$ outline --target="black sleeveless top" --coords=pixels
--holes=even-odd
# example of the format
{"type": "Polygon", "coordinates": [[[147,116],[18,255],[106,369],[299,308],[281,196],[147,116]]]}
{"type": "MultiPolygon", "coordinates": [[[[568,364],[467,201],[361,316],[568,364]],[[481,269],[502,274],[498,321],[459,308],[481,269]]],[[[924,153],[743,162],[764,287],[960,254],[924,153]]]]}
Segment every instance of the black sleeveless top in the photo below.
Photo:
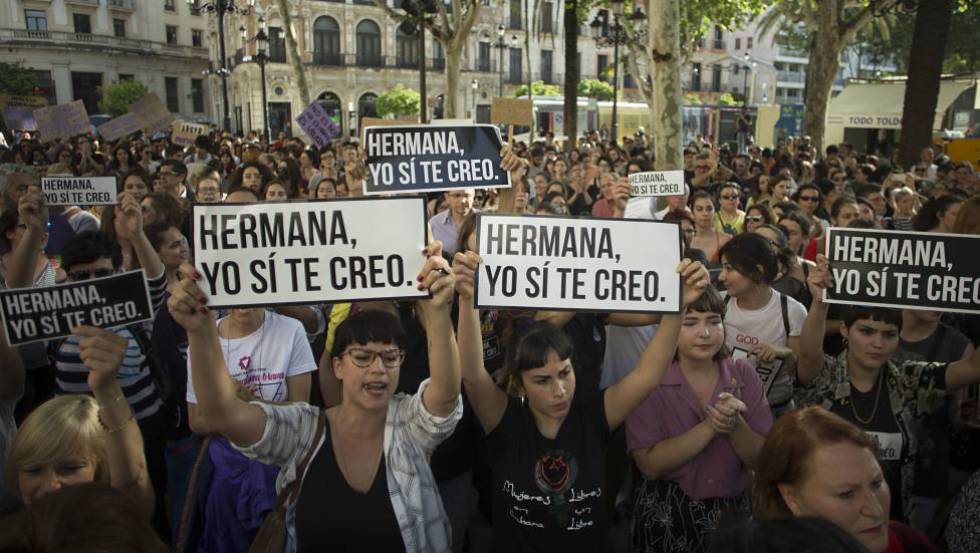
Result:
{"type": "Polygon", "coordinates": [[[324,443],[310,462],[297,502],[295,520],[298,552],[324,553],[374,551],[385,552],[404,552],[405,548],[398,524],[389,498],[385,459],[383,454],[376,475],[368,492],[363,495],[350,487],[337,464],[327,423],[324,430],[324,443]]]}

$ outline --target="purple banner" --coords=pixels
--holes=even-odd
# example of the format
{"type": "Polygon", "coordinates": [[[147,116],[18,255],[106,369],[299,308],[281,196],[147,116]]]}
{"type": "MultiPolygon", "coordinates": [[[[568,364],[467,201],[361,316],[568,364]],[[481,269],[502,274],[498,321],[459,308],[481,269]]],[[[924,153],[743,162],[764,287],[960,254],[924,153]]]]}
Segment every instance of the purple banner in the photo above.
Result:
{"type": "Polygon", "coordinates": [[[331,120],[324,109],[318,101],[313,101],[307,108],[302,111],[296,119],[296,121],[302,129],[318,147],[323,147],[328,145],[330,141],[340,135],[341,129],[337,123],[331,120]]]}

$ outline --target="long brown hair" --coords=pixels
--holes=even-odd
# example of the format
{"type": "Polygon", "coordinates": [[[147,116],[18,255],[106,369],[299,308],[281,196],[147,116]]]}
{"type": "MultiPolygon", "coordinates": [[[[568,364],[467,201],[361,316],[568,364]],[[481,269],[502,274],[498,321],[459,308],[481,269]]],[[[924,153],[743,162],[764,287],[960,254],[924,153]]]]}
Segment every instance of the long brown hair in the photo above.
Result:
{"type": "Polygon", "coordinates": [[[793,516],[778,488],[781,484],[798,485],[806,479],[810,470],[810,461],[820,446],[849,443],[874,452],[874,447],[869,437],[855,425],[821,407],[813,406],[792,411],[780,417],[773,426],[758,456],[756,476],[752,491],[752,505],[754,513],[759,517],[772,518],[793,516]]]}
{"type": "Polygon", "coordinates": [[[962,234],[980,235],[980,195],[976,195],[962,203],[954,224],[953,233],[962,234]]]}

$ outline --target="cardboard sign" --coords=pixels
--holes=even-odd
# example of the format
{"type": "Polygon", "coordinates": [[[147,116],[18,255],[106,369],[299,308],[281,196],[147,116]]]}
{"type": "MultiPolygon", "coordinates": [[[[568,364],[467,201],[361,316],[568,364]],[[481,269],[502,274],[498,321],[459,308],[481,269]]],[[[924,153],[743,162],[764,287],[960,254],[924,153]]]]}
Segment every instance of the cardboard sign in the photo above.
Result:
{"type": "Polygon", "coordinates": [[[173,121],[174,117],[154,92],[149,92],[140,99],[130,105],[129,111],[135,115],[139,121],[144,131],[148,134],[158,131],[168,129],[173,121]]]}
{"type": "Polygon", "coordinates": [[[679,313],[681,306],[681,280],[675,270],[681,258],[681,234],[679,224],[653,221],[497,215],[479,214],[477,224],[478,252],[483,260],[476,278],[476,303],[479,308],[520,308],[609,312],[634,312],[679,313]]]}
{"type": "Polygon", "coordinates": [[[42,191],[44,195],[46,204],[50,206],[68,206],[113,205],[117,203],[117,182],[115,177],[95,177],[53,176],[42,179],[42,191]]]}
{"type": "Polygon", "coordinates": [[[28,288],[0,290],[0,313],[6,335],[11,346],[64,337],[71,335],[70,328],[80,325],[88,325],[104,328],[118,327],[151,320],[155,316],[143,270],[138,270],[111,276],[41,288],[28,288]]]}
{"type": "Polygon", "coordinates": [[[174,121],[172,125],[172,130],[171,141],[176,144],[186,146],[193,145],[198,136],[209,134],[209,129],[207,125],[190,123],[182,121],[174,121]]]}
{"type": "Polygon", "coordinates": [[[828,230],[826,254],[830,262],[834,285],[824,291],[824,302],[835,303],[959,312],[980,313],[980,258],[976,253],[980,247],[980,236],[915,232],[832,228],[828,230]]]}
{"type": "Polygon", "coordinates": [[[473,125],[450,127],[413,125],[402,126],[370,127],[366,129],[365,154],[370,176],[364,187],[364,194],[391,194],[473,188],[498,188],[510,186],[509,173],[500,168],[501,139],[498,130],[491,125],[473,125]]]}
{"type": "Polygon", "coordinates": [[[426,260],[421,253],[426,244],[426,215],[424,198],[362,199],[278,203],[232,204],[193,204],[192,219],[196,266],[204,277],[200,283],[209,298],[210,307],[223,307],[325,303],[425,297],[427,293],[418,291],[416,278],[426,260]]]}
{"type": "Polygon", "coordinates": [[[300,127],[311,139],[318,147],[325,147],[334,139],[341,134],[341,130],[340,126],[330,118],[318,100],[315,100],[297,116],[296,120],[300,127]]]}
{"type": "MultiPolygon", "coordinates": [[[[379,126],[399,126],[404,125],[408,122],[395,119],[386,119],[367,117],[363,117],[361,120],[360,133],[360,143],[365,144],[365,132],[367,128],[379,126]]],[[[415,123],[417,123],[417,118],[415,118],[415,123]]]]}
{"type": "Polygon", "coordinates": [[[7,129],[14,131],[23,130],[30,131],[37,130],[37,126],[34,117],[34,108],[19,106],[5,106],[2,111],[3,118],[7,129]]]}
{"type": "Polygon", "coordinates": [[[683,195],[685,187],[683,170],[674,170],[672,171],[661,171],[634,173],[628,177],[632,189],[631,193],[633,197],[649,197],[683,195]]]}
{"type": "Polygon", "coordinates": [[[525,99],[498,97],[493,97],[491,107],[491,123],[498,124],[528,126],[532,125],[533,117],[533,102],[529,99],[525,99]]]}
{"type": "Polygon", "coordinates": [[[100,136],[109,141],[113,141],[118,139],[140,131],[142,127],[141,123],[135,114],[129,112],[97,126],[97,130],[100,136]]]}
{"type": "Polygon", "coordinates": [[[76,135],[90,133],[91,126],[85,106],[81,100],[76,100],[71,103],[35,109],[33,113],[41,141],[49,142],[60,138],[64,139],[76,135]]]}

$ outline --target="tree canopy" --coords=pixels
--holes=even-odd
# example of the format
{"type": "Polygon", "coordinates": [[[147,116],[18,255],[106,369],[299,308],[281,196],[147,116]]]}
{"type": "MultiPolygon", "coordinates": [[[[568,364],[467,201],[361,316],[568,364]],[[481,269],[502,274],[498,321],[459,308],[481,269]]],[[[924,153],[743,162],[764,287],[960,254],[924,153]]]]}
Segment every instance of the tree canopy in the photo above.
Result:
{"type": "Polygon", "coordinates": [[[377,98],[375,106],[379,116],[384,117],[390,115],[397,117],[418,114],[420,110],[420,104],[421,98],[419,92],[405,87],[401,84],[396,84],[394,87],[380,94],[377,98]]]}
{"type": "Polygon", "coordinates": [[[122,80],[107,86],[103,89],[102,98],[98,105],[100,110],[115,117],[127,113],[130,105],[141,98],[148,93],[148,89],[141,82],[134,80],[122,80]]]}
{"type": "Polygon", "coordinates": [[[33,91],[36,81],[35,73],[20,62],[12,63],[0,62],[0,93],[16,95],[31,95],[33,91]]]}

